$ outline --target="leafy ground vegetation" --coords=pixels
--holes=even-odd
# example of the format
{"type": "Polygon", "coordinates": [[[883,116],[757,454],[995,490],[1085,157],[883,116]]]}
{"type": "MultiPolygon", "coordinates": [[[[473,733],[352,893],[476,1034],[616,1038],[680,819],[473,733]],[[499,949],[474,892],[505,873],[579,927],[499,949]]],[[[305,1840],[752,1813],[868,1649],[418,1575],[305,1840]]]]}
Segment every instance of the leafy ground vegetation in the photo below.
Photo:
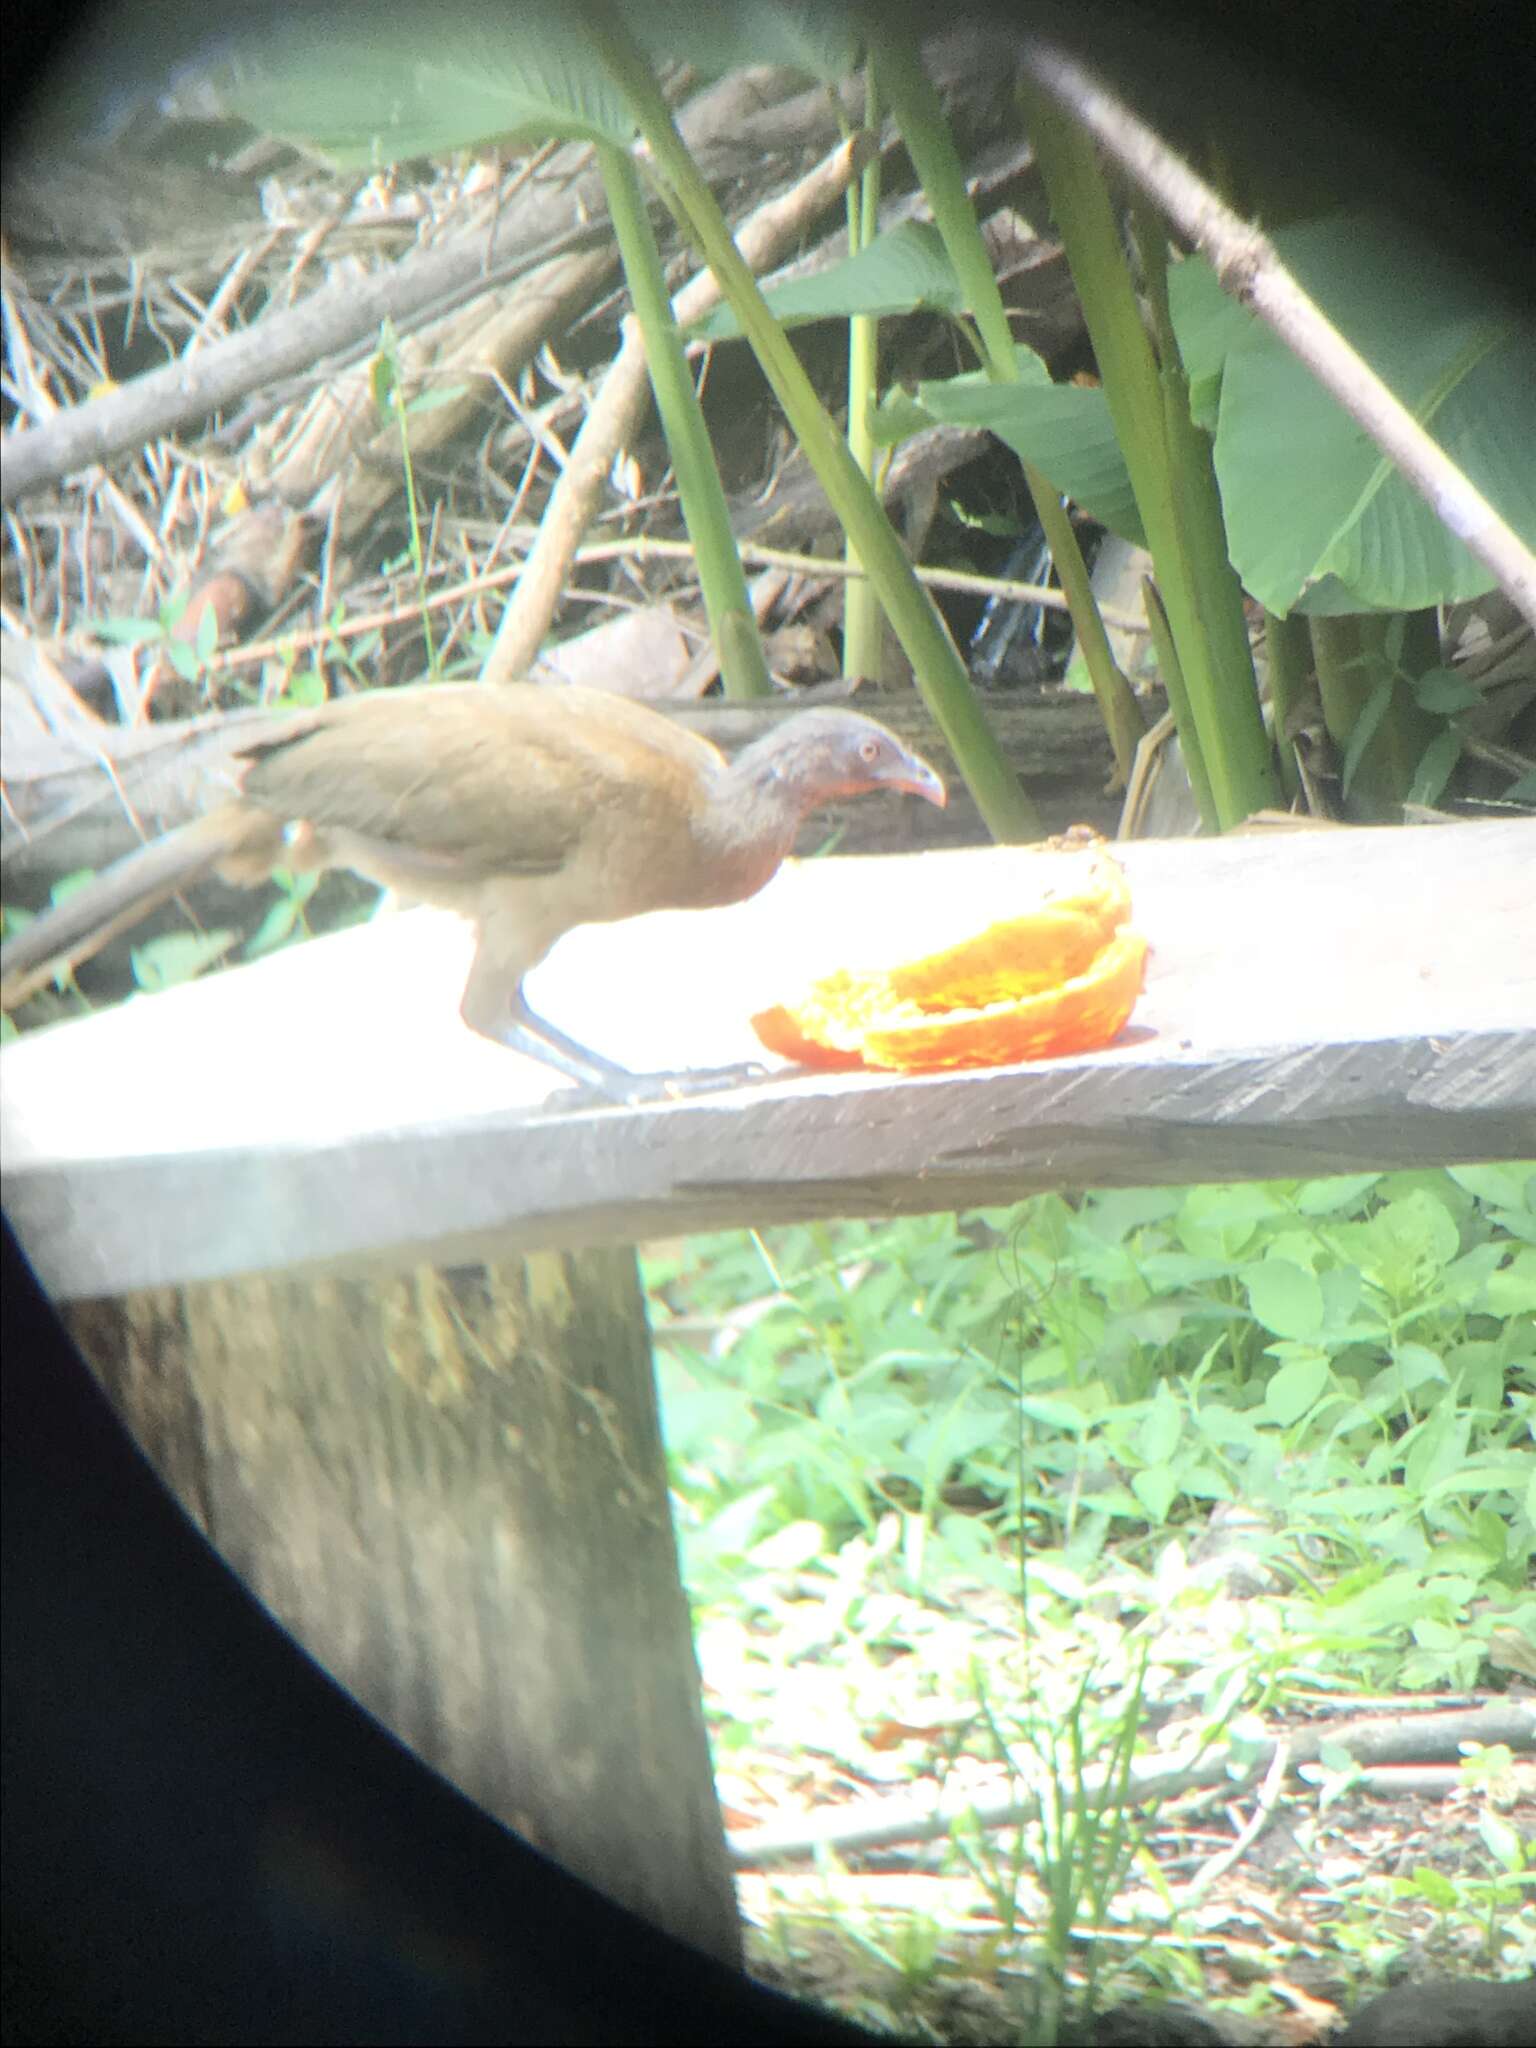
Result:
{"type": "Polygon", "coordinates": [[[1368,1767],[1331,1736],[1358,1718],[1519,1701],[1536,1675],[1536,1168],[1526,1165],[1033,1199],[1010,1211],[745,1233],[654,1249],[647,1262],[675,1490],[722,1793],[762,1972],[909,2038],[941,2041],[1068,2040],[1088,2001],[1200,1998],[1249,2041],[1313,2041],[1370,1988],[1433,1970],[1513,1977],[1536,1964],[1536,1796],[1518,1745],[1462,1744],[1446,1763],[1368,1767]],[[940,1795],[953,1818],[914,1840],[898,1817],[940,1795]],[[803,1837],[799,1855],[773,1861],[745,1845],[760,1828],[803,1837]],[[878,1842],[847,1831],[866,1815],[897,1820],[878,1842]],[[1021,1825],[982,1825],[1009,1802],[1021,1825]],[[1132,1798],[1152,1770],[1161,1798],[1132,1798]],[[1081,1796],[1106,1781],[1121,1800],[1081,1796]]]}

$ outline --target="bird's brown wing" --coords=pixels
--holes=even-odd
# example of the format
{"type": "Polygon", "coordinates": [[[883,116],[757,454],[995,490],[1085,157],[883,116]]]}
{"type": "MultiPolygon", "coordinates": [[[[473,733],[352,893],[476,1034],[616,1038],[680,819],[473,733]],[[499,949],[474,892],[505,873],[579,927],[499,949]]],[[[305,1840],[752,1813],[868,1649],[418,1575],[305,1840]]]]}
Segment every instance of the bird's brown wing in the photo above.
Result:
{"type": "Polygon", "coordinates": [[[246,749],[245,796],[282,818],[353,833],[468,872],[549,873],[561,867],[593,819],[624,803],[639,781],[651,798],[678,803],[720,764],[715,749],[622,699],[586,690],[434,685],[376,693],[323,707],[303,732],[286,732],[246,749]]]}

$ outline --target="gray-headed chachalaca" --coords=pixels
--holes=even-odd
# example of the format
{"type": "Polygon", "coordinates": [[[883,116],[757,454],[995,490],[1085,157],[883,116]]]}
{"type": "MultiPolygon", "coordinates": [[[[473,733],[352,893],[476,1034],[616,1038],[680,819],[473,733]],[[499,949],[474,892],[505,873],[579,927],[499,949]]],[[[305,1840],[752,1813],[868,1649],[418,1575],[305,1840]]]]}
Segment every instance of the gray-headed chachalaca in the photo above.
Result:
{"type": "Polygon", "coordinates": [[[817,709],[791,715],[729,762],[710,744],[624,697],[573,687],[422,685],[338,700],[307,714],[286,714],[232,757],[233,800],[134,852],[28,927],[0,956],[0,1000],[8,1007],[212,869],[231,882],[255,885],[277,865],[299,870],[344,866],[411,899],[461,913],[477,927],[478,943],[460,1007],[470,1027],[618,1100],[651,1094],[661,1077],[639,1077],[597,1056],[535,1016],[523,999],[522,980],[568,929],[655,910],[732,904],[756,893],[785,859],[806,814],[835,799],[883,789],[904,790],[941,805],[946,793],[936,771],[877,723],[847,710],[817,709]]]}

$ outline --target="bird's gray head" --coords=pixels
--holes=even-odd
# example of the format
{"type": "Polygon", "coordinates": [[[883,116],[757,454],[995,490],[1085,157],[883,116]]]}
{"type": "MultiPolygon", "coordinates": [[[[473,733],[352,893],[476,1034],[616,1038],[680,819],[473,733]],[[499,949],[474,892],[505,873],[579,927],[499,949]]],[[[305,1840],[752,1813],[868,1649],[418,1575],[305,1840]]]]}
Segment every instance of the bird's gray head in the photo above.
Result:
{"type": "Polygon", "coordinates": [[[762,792],[790,800],[802,813],[841,798],[886,789],[905,791],[942,807],[946,802],[945,786],[936,771],[883,726],[860,714],[839,709],[819,708],[794,714],[742,752],[735,761],[732,776],[762,792]]]}

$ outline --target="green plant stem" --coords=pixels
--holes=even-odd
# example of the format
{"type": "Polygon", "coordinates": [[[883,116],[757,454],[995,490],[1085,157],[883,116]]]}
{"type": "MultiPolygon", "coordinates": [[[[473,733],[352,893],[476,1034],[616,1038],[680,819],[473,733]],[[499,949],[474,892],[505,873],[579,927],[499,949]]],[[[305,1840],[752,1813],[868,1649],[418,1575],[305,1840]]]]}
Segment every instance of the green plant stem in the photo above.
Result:
{"type": "Polygon", "coordinates": [[[1180,407],[1176,350],[1166,350],[1176,381],[1166,390],[1138,306],[1110,197],[1091,142],[1046,94],[1031,86],[1022,89],[1026,115],[1055,218],[1060,229],[1151,552],[1184,679],[1188,717],[1179,724],[1186,757],[1199,752],[1212,810],[1201,809],[1206,822],[1224,829],[1279,800],[1262,721],[1239,586],[1227,560],[1209,448],[1180,407]]]}
{"type": "Polygon", "coordinates": [[[736,248],[716,202],[677,132],[671,113],[639,47],[619,16],[594,0],[582,10],[587,34],[626,94],[656,164],[716,277],[826,494],[873,582],[926,700],[993,835],[1000,840],[1024,841],[1041,836],[1038,816],[982,715],[963,665],[947,629],[913,574],[906,554],[867,478],[862,474],[736,248]]]}
{"type": "Polygon", "coordinates": [[[1172,505],[1182,556],[1189,567],[1202,643],[1209,646],[1222,687],[1220,713],[1224,757],[1229,758],[1234,782],[1249,793],[1235,800],[1249,803],[1256,794],[1271,804],[1277,797],[1272,750],[1265,732],[1241,583],[1232,566],[1211,441],[1192,416],[1187,378],[1172,321],[1167,285],[1168,243],[1163,223],[1153,211],[1138,204],[1131,211],[1145,278],[1163,402],[1164,443],[1173,484],[1172,505]]]}
{"type": "Polygon", "coordinates": [[[1270,701],[1273,715],[1274,740],[1280,780],[1287,804],[1294,804],[1303,791],[1295,754],[1295,733],[1306,702],[1311,656],[1311,644],[1306,617],[1296,613],[1282,619],[1266,611],[1264,623],[1270,701]]]}
{"type": "Polygon", "coordinates": [[[1436,721],[1418,707],[1409,683],[1438,660],[1438,625],[1434,612],[1409,614],[1315,617],[1309,624],[1326,729],[1345,764],[1345,796],[1353,815],[1399,822],[1421,756],[1438,729],[1436,721]],[[1362,743],[1358,733],[1362,720],[1371,728],[1362,743]]]}
{"type": "MultiPolygon", "coordinates": [[[[1018,382],[1017,360],[1006,311],[939,96],[923,66],[910,25],[900,12],[883,18],[871,39],[871,68],[893,110],[973,320],[982,362],[993,382],[1018,382]]],[[[1145,729],[1132,687],[1115,660],[1093,592],[1091,578],[1068,513],[1059,494],[1039,471],[1025,462],[1024,479],[1059,576],[1122,782],[1129,777],[1136,747],[1145,729]]]]}
{"type": "MultiPolygon", "coordinates": [[[[849,321],[848,444],[854,459],[873,487],[878,454],[871,427],[871,411],[879,395],[879,321],[877,316],[856,315],[849,321]]],[[[865,577],[852,579],[844,597],[843,672],[849,678],[878,677],[884,670],[884,617],[875,588],[865,577]]],[[[882,161],[877,149],[847,196],[849,255],[853,256],[872,242],[877,232],[882,180],[882,161]]],[[[873,67],[867,65],[864,126],[871,133],[877,132],[881,114],[873,67]]],[[[858,567],[858,557],[851,541],[845,541],[845,558],[851,568],[858,567]]]]}
{"type": "Polygon", "coordinates": [[[1114,757],[1120,787],[1129,779],[1137,747],[1147,728],[1132,686],[1114,656],[1092,586],[1092,580],[1065,505],[1043,474],[1027,464],[1021,464],[1026,484],[1052,556],[1114,757]]]}
{"type": "Polygon", "coordinates": [[[669,447],[687,531],[695,550],[704,601],[720,659],[724,690],[733,699],[768,695],[772,686],[731,525],[729,509],[667,289],[659,252],[634,163],[628,153],[611,142],[594,145],[637,322],[640,327],[657,408],[669,447]]]}
{"type": "Polygon", "coordinates": [[[424,552],[421,539],[418,496],[416,490],[405,399],[402,387],[398,339],[392,322],[386,319],[382,326],[379,355],[376,359],[376,376],[381,378],[388,409],[399,435],[405,499],[409,526],[411,559],[416,585],[429,675],[436,677],[440,669],[427,598],[424,552]]]}
{"type": "Polygon", "coordinates": [[[1202,821],[1214,830],[1215,806],[1189,707],[1182,666],[1162,598],[1152,577],[1142,578],[1143,600],[1161,675],[1179,737],[1181,756],[1202,821]]]}

